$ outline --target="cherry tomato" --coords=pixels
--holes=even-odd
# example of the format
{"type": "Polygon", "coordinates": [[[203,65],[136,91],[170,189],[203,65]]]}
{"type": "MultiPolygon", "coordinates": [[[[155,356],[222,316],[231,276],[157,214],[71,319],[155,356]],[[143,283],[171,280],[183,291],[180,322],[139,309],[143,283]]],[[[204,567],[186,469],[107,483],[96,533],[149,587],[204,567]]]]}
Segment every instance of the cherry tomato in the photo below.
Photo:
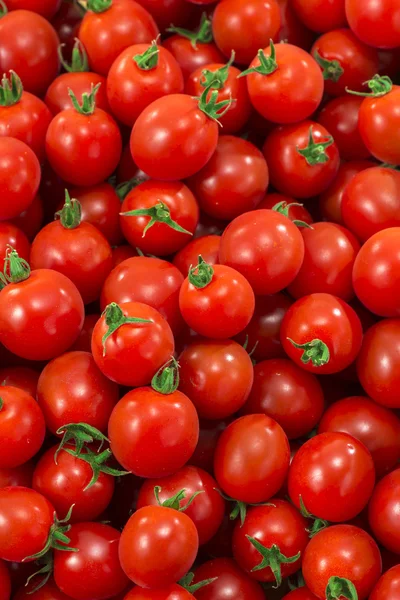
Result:
{"type": "Polygon", "coordinates": [[[0,468],[0,488],[3,488],[13,486],[27,487],[30,488],[32,487],[32,479],[34,467],[33,461],[28,461],[22,465],[10,469],[6,468],[0,468]]]}
{"type": "Polygon", "coordinates": [[[309,211],[305,208],[303,204],[297,203],[293,198],[274,192],[266,194],[264,198],[257,207],[260,209],[273,209],[277,204],[284,203],[282,208],[287,209],[287,216],[292,221],[301,221],[309,225],[313,223],[313,218],[309,211]]]}
{"type": "Polygon", "coordinates": [[[24,584],[21,588],[19,588],[14,597],[14,600],[69,600],[67,596],[57,587],[52,578],[36,591],[32,591],[37,583],[38,582],[32,581],[26,588],[24,584]]]}
{"type": "Polygon", "coordinates": [[[125,597],[125,600],[194,600],[194,596],[189,592],[178,584],[171,584],[171,585],[158,590],[150,589],[145,589],[139,586],[135,586],[125,597]]]}
{"type": "MultiPolygon", "coordinates": [[[[214,63],[223,63],[225,57],[219,50],[213,41],[204,41],[195,33],[188,31],[184,36],[180,29],[181,34],[173,35],[167,38],[163,43],[163,47],[167,49],[174,57],[181,68],[185,81],[194,72],[198,69],[203,69],[208,65],[214,63]]],[[[205,35],[207,40],[212,36],[205,35]]]]}
{"type": "Polygon", "coordinates": [[[106,77],[92,72],[68,72],[60,75],[52,81],[47,90],[44,100],[49,109],[54,116],[63,111],[71,108],[72,106],[69,94],[69,89],[71,89],[80,104],[83,100],[83,94],[90,94],[93,87],[100,85],[96,97],[96,107],[107,112],[110,110],[106,92],[106,77]]]}
{"type": "Polygon", "coordinates": [[[195,584],[210,579],[214,581],[196,591],[196,600],[224,600],[230,596],[236,600],[265,600],[264,594],[260,586],[238,567],[234,560],[227,558],[218,558],[204,563],[194,571],[195,576],[193,582],[195,584]]]}
{"type": "Polygon", "coordinates": [[[333,29],[346,26],[345,0],[291,0],[291,6],[302,22],[311,30],[318,32],[332,31],[333,29]]]}
{"type": "Polygon", "coordinates": [[[298,588],[285,595],[282,600],[318,600],[317,596],[316,596],[305,586],[298,588]]]}
{"type": "Polygon", "coordinates": [[[180,27],[185,26],[188,22],[193,14],[193,6],[185,0],[139,0],[139,4],[145,8],[153,17],[161,31],[163,31],[170,27],[172,23],[180,27]]]}
{"type": "Polygon", "coordinates": [[[369,523],[373,533],[377,540],[387,549],[398,554],[400,550],[400,537],[398,531],[398,512],[399,496],[400,468],[386,475],[377,485],[372,495],[369,505],[369,523]]]}
{"type": "Polygon", "coordinates": [[[7,262],[5,261],[7,249],[10,246],[16,250],[21,258],[28,260],[30,252],[30,244],[24,232],[12,223],[3,221],[4,222],[0,222],[0,259],[1,271],[7,270],[7,262]]]}
{"type": "Polygon", "coordinates": [[[81,331],[77,339],[71,348],[71,351],[78,351],[91,352],[91,343],[93,331],[96,324],[100,317],[100,314],[94,313],[96,314],[89,314],[85,315],[84,323],[81,331]]]}
{"type": "Polygon", "coordinates": [[[220,236],[216,235],[206,235],[192,240],[177,253],[173,259],[173,263],[185,277],[188,275],[189,269],[197,263],[200,254],[207,263],[213,265],[218,264],[219,258],[220,236]]]}
{"type": "Polygon", "coordinates": [[[36,194],[30,205],[21,213],[16,217],[15,217],[9,221],[22,230],[27,237],[29,241],[32,241],[41,228],[44,217],[44,210],[43,203],[38,193],[36,194]]]}
{"type": "Polygon", "coordinates": [[[5,562],[0,561],[0,600],[10,600],[11,594],[11,581],[9,573],[5,562]]]}
{"type": "Polygon", "coordinates": [[[385,598],[385,600],[396,600],[400,592],[400,565],[396,565],[383,574],[378,581],[372,591],[369,597],[369,600],[380,600],[381,598],[385,598]]]}
{"type": "Polygon", "coordinates": [[[37,385],[39,377],[39,373],[35,370],[29,367],[14,366],[16,367],[7,367],[0,369],[0,384],[3,386],[10,386],[18,388],[22,390],[34,398],[36,398],[37,385]]]}
{"type": "Polygon", "coordinates": [[[381,0],[377,3],[372,0],[367,0],[360,6],[356,0],[345,0],[346,17],[350,26],[353,31],[362,41],[370,46],[381,48],[397,48],[400,44],[400,27],[399,23],[400,13],[400,8],[396,0],[381,0]]]}
{"type": "Polygon", "coordinates": [[[281,27],[279,33],[279,41],[289,43],[304,49],[305,50],[309,50],[315,38],[315,34],[306,27],[298,17],[292,6],[292,0],[277,0],[280,9],[281,17],[281,27]]]}

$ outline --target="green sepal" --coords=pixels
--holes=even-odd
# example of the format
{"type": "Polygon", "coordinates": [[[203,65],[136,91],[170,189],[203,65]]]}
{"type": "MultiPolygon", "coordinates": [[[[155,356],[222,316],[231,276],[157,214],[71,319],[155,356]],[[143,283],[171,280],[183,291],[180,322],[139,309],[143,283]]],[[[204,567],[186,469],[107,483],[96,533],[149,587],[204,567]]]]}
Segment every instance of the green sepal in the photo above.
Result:
{"type": "Polygon", "coordinates": [[[119,215],[127,217],[136,216],[134,217],[143,216],[149,216],[150,218],[143,231],[142,237],[144,237],[149,229],[156,223],[162,223],[176,231],[190,235],[194,235],[193,234],[179,225],[176,221],[172,220],[168,206],[160,201],[150,208],[142,209],[137,209],[121,213],[119,215]]]}
{"type": "Polygon", "coordinates": [[[63,50],[67,44],[60,44],[58,47],[58,56],[61,64],[65,70],[70,73],[84,72],[88,72],[89,68],[88,57],[85,49],[81,41],[76,37],[72,51],[71,61],[69,64],[64,58],[63,54],[63,50]]]}
{"type": "Polygon", "coordinates": [[[123,325],[128,324],[147,324],[153,322],[150,320],[133,317],[126,317],[118,304],[112,301],[105,309],[101,315],[105,317],[105,322],[108,327],[108,329],[102,338],[103,352],[103,356],[106,356],[106,345],[107,339],[123,325]]]}
{"type": "Polygon", "coordinates": [[[330,358],[330,352],[328,346],[323,342],[319,339],[314,339],[309,342],[303,344],[299,344],[295,342],[291,339],[287,338],[289,341],[295,348],[303,350],[303,353],[301,357],[302,364],[307,364],[310,362],[317,367],[323,366],[329,362],[330,358]]]}
{"type": "Polygon", "coordinates": [[[66,452],[75,457],[88,463],[92,470],[92,477],[90,481],[86,486],[83,491],[85,491],[91,487],[97,482],[100,475],[102,473],[116,477],[132,474],[129,472],[116,469],[110,467],[105,464],[112,455],[112,452],[109,448],[100,453],[93,452],[88,448],[86,448],[86,452],[77,453],[75,449],[65,448],[66,452]]]}
{"type": "Polygon", "coordinates": [[[213,41],[212,32],[212,28],[211,21],[209,20],[206,12],[203,12],[198,30],[194,32],[193,31],[171,25],[172,26],[165,31],[177,34],[185,38],[190,40],[193,48],[197,48],[197,43],[209,43],[213,41]]]}
{"type": "Polygon", "coordinates": [[[104,443],[109,441],[107,437],[99,430],[89,424],[80,422],[81,423],[72,423],[61,426],[56,432],[59,435],[63,435],[54,457],[54,460],[57,465],[57,458],[59,453],[66,445],[72,441],[75,446],[73,453],[75,456],[79,456],[86,444],[90,444],[96,441],[100,443],[98,451],[100,451],[104,443]]]}
{"type": "Polygon", "coordinates": [[[193,502],[198,495],[204,493],[204,490],[200,490],[196,492],[191,496],[186,504],[182,508],[179,503],[186,498],[186,491],[184,488],[171,497],[162,502],[160,500],[159,495],[162,490],[161,486],[155,486],[154,490],[154,494],[158,505],[176,510],[179,512],[185,512],[193,502]]]}
{"type": "Polygon", "coordinates": [[[242,72],[237,78],[240,78],[249,74],[256,73],[263,75],[270,75],[278,69],[278,65],[276,61],[276,50],[274,44],[272,40],[270,40],[270,56],[265,56],[263,49],[259,49],[257,55],[260,62],[260,66],[250,68],[242,72]]]}
{"type": "Polygon", "coordinates": [[[329,580],[325,592],[326,600],[340,600],[344,599],[351,600],[358,600],[358,594],[356,589],[353,583],[349,579],[333,576],[329,580]]]}
{"type": "Polygon", "coordinates": [[[326,149],[331,146],[334,142],[333,137],[329,136],[325,141],[315,142],[313,136],[313,126],[311,126],[309,130],[309,137],[307,146],[305,148],[301,148],[297,147],[297,151],[300,155],[304,157],[308,165],[313,166],[321,164],[324,164],[329,161],[329,157],[326,152],[326,149]]]}
{"type": "Polygon", "coordinates": [[[38,565],[44,565],[26,579],[25,586],[28,586],[33,579],[41,575],[43,575],[39,582],[28,591],[27,595],[33,594],[42,588],[49,580],[53,573],[53,553],[51,549],[42,557],[37,561],[38,565]]]}
{"type": "Polygon", "coordinates": [[[69,547],[70,538],[66,535],[71,528],[69,523],[74,505],[72,505],[64,519],[60,520],[57,517],[56,513],[54,511],[53,523],[50,528],[48,538],[46,543],[42,550],[35,554],[24,558],[21,562],[37,560],[45,556],[51,549],[63,551],[76,552],[80,551],[77,548],[69,547]]]}
{"type": "Polygon", "coordinates": [[[173,357],[165,364],[161,367],[153,377],[151,383],[152,388],[156,391],[162,394],[167,395],[172,393],[176,391],[179,385],[180,378],[179,377],[179,364],[177,360],[173,357]]]}
{"type": "Polygon", "coordinates": [[[213,278],[214,272],[213,266],[205,261],[200,254],[199,256],[197,265],[189,268],[188,279],[191,284],[198,289],[201,289],[207,286],[211,282],[213,278]]]}
{"type": "MultiPolygon", "coordinates": [[[[300,203],[289,203],[289,204],[285,201],[281,201],[273,206],[272,209],[273,211],[277,212],[290,219],[289,214],[289,209],[293,206],[298,206],[302,207],[304,205],[300,203]]],[[[303,221],[299,220],[293,220],[292,222],[298,227],[303,227],[313,229],[309,224],[303,221]]]]}
{"type": "Polygon", "coordinates": [[[88,0],[87,3],[87,10],[89,10],[96,13],[101,13],[106,11],[110,8],[111,8],[113,0],[88,0]]]}
{"type": "Polygon", "coordinates": [[[320,67],[321,67],[324,80],[330,80],[337,83],[343,74],[344,70],[341,65],[339,61],[334,59],[332,60],[324,59],[316,50],[313,55],[313,57],[320,67]]]}
{"type": "Polygon", "coordinates": [[[393,87],[393,83],[391,79],[387,76],[379,76],[377,73],[372,79],[367,81],[362,84],[367,85],[371,91],[369,92],[359,92],[351,90],[346,87],[346,92],[355,95],[365,97],[380,97],[385,95],[392,91],[393,87]]]}
{"type": "Polygon", "coordinates": [[[71,199],[68,191],[66,188],[65,193],[65,202],[62,209],[55,213],[55,218],[59,217],[62,226],[67,229],[75,229],[80,225],[81,221],[81,205],[79,201],[75,199],[71,199]]]}
{"type": "Polygon", "coordinates": [[[229,73],[229,69],[232,65],[235,57],[235,53],[232,49],[230,60],[224,66],[220,68],[215,71],[211,71],[206,69],[202,71],[202,75],[200,81],[200,85],[205,88],[221,90],[224,86],[228,78],[229,73]]]}
{"type": "Polygon", "coordinates": [[[256,360],[252,358],[253,355],[259,343],[259,340],[257,340],[252,349],[249,352],[248,349],[249,337],[246,333],[246,336],[245,341],[243,345],[243,349],[247,351],[248,354],[251,359],[253,366],[256,364],[256,360]]]}
{"type": "Polygon", "coordinates": [[[21,80],[17,74],[13,70],[9,70],[9,78],[5,73],[1,79],[0,92],[0,106],[7,107],[12,106],[18,103],[22,96],[23,90],[23,86],[21,80]]]}
{"type": "Polygon", "coordinates": [[[4,0],[0,0],[0,18],[4,17],[8,12],[8,9],[6,5],[5,4],[4,0]]]}
{"type": "Polygon", "coordinates": [[[216,577],[201,581],[196,584],[192,584],[194,577],[194,573],[189,572],[180,580],[179,580],[178,584],[190,593],[193,594],[202,588],[212,583],[218,579],[218,577],[216,577]]]}
{"type": "Polygon", "coordinates": [[[121,201],[123,201],[128,194],[136,187],[140,184],[143,183],[144,180],[138,177],[136,177],[124,182],[122,182],[118,184],[115,188],[115,190],[117,194],[121,201]]]}
{"type": "Polygon", "coordinates": [[[31,271],[28,262],[20,257],[15,249],[11,246],[7,244],[6,253],[4,260],[4,272],[0,274],[0,277],[3,287],[9,283],[19,283],[29,278],[31,271]]]}
{"type": "Polygon", "coordinates": [[[303,516],[308,519],[313,520],[313,525],[305,530],[309,533],[309,537],[311,538],[324,529],[328,527],[331,524],[326,520],[316,517],[310,513],[305,506],[301,494],[299,497],[300,511],[303,516]]]}
{"type": "Polygon", "coordinates": [[[217,122],[221,127],[222,125],[218,119],[224,116],[230,108],[232,104],[233,100],[232,98],[218,102],[218,90],[214,89],[210,86],[206,88],[198,99],[198,108],[211,119],[217,122]],[[208,98],[208,95],[211,91],[210,98],[208,98]]]}
{"type": "Polygon", "coordinates": [[[266,547],[253,537],[246,535],[247,539],[262,556],[262,561],[251,570],[252,573],[269,567],[274,575],[276,584],[274,588],[278,588],[282,582],[281,564],[292,564],[299,560],[301,555],[300,550],[295,556],[289,557],[285,556],[280,550],[278,546],[274,544],[269,548],[266,547]]]}
{"type": "Polygon", "coordinates": [[[150,46],[141,54],[137,54],[132,58],[140,70],[149,70],[153,69],[158,65],[159,53],[159,48],[157,44],[157,40],[153,40],[150,46]]]}
{"type": "Polygon", "coordinates": [[[73,106],[78,113],[82,115],[89,116],[93,114],[95,110],[96,106],[96,95],[102,83],[99,83],[95,86],[91,85],[91,93],[82,93],[82,104],[79,103],[73,91],[69,87],[68,94],[71,100],[73,106]]]}
{"type": "Polygon", "coordinates": [[[240,519],[241,527],[242,527],[245,521],[248,507],[269,506],[275,507],[276,505],[268,502],[256,504],[248,503],[232,498],[225,494],[218,488],[213,489],[220,494],[223,499],[234,504],[233,508],[229,515],[230,520],[235,520],[239,515],[240,519]]]}

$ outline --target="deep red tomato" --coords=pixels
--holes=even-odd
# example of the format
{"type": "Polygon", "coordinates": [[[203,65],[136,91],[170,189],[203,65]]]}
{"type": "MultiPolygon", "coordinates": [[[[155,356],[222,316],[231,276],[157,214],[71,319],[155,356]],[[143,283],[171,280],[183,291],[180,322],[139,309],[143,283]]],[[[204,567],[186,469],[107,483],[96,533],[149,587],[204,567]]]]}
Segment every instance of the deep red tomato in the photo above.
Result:
{"type": "Polygon", "coordinates": [[[288,218],[292,221],[301,221],[309,225],[313,223],[313,218],[309,211],[305,208],[303,204],[295,202],[295,199],[275,192],[269,192],[265,196],[258,206],[259,209],[273,209],[278,204],[282,204],[282,208],[287,211],[288,218]]]}
{"type": "Polygon", "coordinates": [[[330,31],[337,28],[346,26],[345,0],[291,0],[291,5],[294,10],[302,22],[310,29],[317,32],[321,32],[330,31]]]}
{"type": "Polygon", "coordinates": [[[340,162],[338,149],[331,135],[323,126],[318,123],[309,120],[296,124],[277,127],[268,136],[263,148],[264,155],[270,170],[271,183],[281,193],[298,198],[308,198],[319,194],[326,190],[336,176],[340,162]]]}
{"type": "Polygon", "coordinates": [[[126,48],[134,44],[148,43],[157,38],[159,31],[153,18],[147,10],[132,0],[103,0],[99,2],[95,0],[89,0],[88,7],[79,29],[79,37],[87,52],[90,66],[93,71],[102,75],[106,75],[114,61],[120,54],[126,48]]]}
{"type": "Polygon", "coordinates": [[[186,514],[167,507],[157,506],[146,506],[135,512],[131,517],[122,532],[119,549],[119,557],[122,568],[131,580],[142,587],[149,588],[158,588],[167,586],[179,580],[188,572],[196,557],[198,549],[198,536],[196,528],[193,522],[186,514]]]}
{"type": "Polygon", "coordinates": [[[30,244],[24,232],[11,222],[3,221],[0,224],[0,269],[2,272],[7,268],[7,264],[5,261],[8,246],[10,246],[15,249],[20,257],[26,260],[29,260],[30,248],[30,244]]]}
{"type": "Polygon", "coordinates": [[[22,9],[31,11],[37,13],[41,15],[47,19],[51,19],[56,13],[59,9],[61,4],[61,0],[7,0],[7,7],[9,11],[14,10],[22,9]]]}
{"type": "Polygon", "coordinates": [[[124,244],[120,246],[116,246],[112,248],[113,262],[113,266],[114,268],[124,261],[130,258],[138,256],[137,250],[128,244],[124,244]]]}
{"type": "Polygon", "coordinates": [[[400,593],[400,564],[393,567],[381,576],[377,583],[373,589],[371,595],[369,596],[369,600],[380,600],[381,598],[385,598],[385,600],[396,600],[400,593]]]}
{"type": "Polygon", "coordinates": [[[173,259],[173,263],[186,278],[190,268],[197,263],[200,254],[207,263],[213,265],[218,264],[219,258],[220,236],[216,235],[206,235],[192,240],[177,253],[173,259]]]}
{"type": "Polygon", "coordinates": [[[188,345],[179,357],[180,371],[180,378],[179,389],[187,395],[193,402],[200,417],[208,419],[222,419],[234,414],[242,407],[249,395],[253,381],[253,368],[251,360],[246,350],[232,340],[199,340],[188,345]]]}
{"type": "Polygon", "coordinates": [[[118,387],[101,373],[97,367],[90,353],[76,351],[66,353],[54,359],[43,370],[39,378],[37,396],[39,404],[44,413],[47,427],[53,434],[64,425],[72,423],[86,423],[104,432],[107,428],[108,420],[112,410],[118,399],[118,387]]]}
{"type": "Polygon", "coordinates": [[[282,600],[318,600],[317,596],[316,596],[305,586],[298,588],[285,595],[282,600]]]}
{"type": "MultiPolygon", "coordinates": [[[[213,473],[213,464],[215,449],[221,432],[225,429],[229,419],[225,420],[204,420],[200,420],[199,440],[190,461],[192,465],[202,468],[208,472],[213,473]]],[[[222,542],[224,544],[224,548],[229,545],[229,540],[227,544],[227,536],[224,535],[222,542]]],[[[230,547],[228,552],[224,550],[220,556],[230,555],[230,547]]],[[[228,518],[229,523],[233,523],[229,520],[228,518]]]]}
{"type": "Polygon", "coordinates": [[[298,300],[290,307],[285,316],[281,328],[281,340],[284,350],[293,361],[306,370],[321,374],[330,374],[342,371],[354,361],[360,351],[362,340],[362,328],[360,320],[356,313],[346,302],[330,294],[322,293],[315,293],[304,297],[298,300]]]}
{"type": "Polygon", "coordinates": [[[239,215],[252,210],[256,207],[264,196],[269,182],[268,166],[260,150],[248,141],[238,137],[224,135],[220,137],[214,154],[205,167],[188,180],[188,184],[199,203],[201,209],[209,215],[218,219],[231,220],[239,215]]]}
{"type": "Polygon", "coordinates": [[[296,439],[304,436],[316,426],[321,418],[324,407],[324,398],[321,386],[315,376],[305,371],[287,359],[275,359],[260,362],[254,368],[254,383],[249,397],[243,409],[244,414],[254,414],[263,413],[276,420],[285,432],[289,439],[296,439]]]}
{"type": "Polygon", "coordinates": [[[71,348],[71,351],[78,351],[91,352],[91,341],[94,328],[97,322],[100,317],[100,314],[95,313],[85,315],[84,323],[81,331],[77,339],[71,348]]]}
{"type": "Polygon", "coordinates": [[[139,0],[139,4],[143,6],[154,18],[159,28],[162,32],[171,26],[171,22],[180,27],[187,25],[193,15],[194,9],[193,5],[185,0],[139,0]]]}
{"type": "Polygon", "coordinates": [[[69,91],[70,88],[80,103],[83,101],[83,94],[90,94],[93,87],[100,85],[96,97],[96,107],[109,112],[109,107],[106,90],[106,77],[92,72],[68,72],[60,75],[52,81],[47,90],[44,100],[53,115],[57,114],[72,107],[69,91]]]}
{"type": "Polygon", "coordinates": [[[218,47],[227,58],[231,55],[231,51],[235,50],[235,59],[237,63],[248,65],[256,54],[259,48],[263,48],[268,44],[270,39],[277,40],[281,23],[279,4],[274,0],[223,0],[218,3],[213,15],[212,26],[213,36],[218,47]]]}
{"type": "MultiPolygon", "coordinates": [[[[163,42],[163,46],[173,55],[180,66],[185,80],[197,69],[203,69],[208,65],[214,63],[223,63],[225,57],[219,50],[212,40],[211,27],[211,22],[207,19],[202,19],[198,32],[192,32],[188,30],[177,29],[177,35],[173,35],[169,37],[163,42]]],[[[172,26],[171,31],[176,30],[172,26]]]]}
{"type": "Polygon", "coordinates": [[[39,588],[37,591],[33,591],[33,589],[37,583],[36,581],[32,581],[29,586],[22,585],[18,590],[14,596],[13,600],[69,600],[69,598],[57,587],[52,578],[43,586],[39,588]]]}
{"type": "Polygon", "coordinates": [[[260,414],[242,416],[229,425],[221,435],[217,444],[214,461],[214,472],[219,485],[228,496],[240,501],[253,504],[266,501],[279,491],[285,479],[289,465],[290,453],[289,444],[285,433],[278,423],[266,415],[260,414]],[[257,438],[257,446],[253,443],[257,438]]]}
{"type": "Polygon", "coordinates": [[[6,562],[0,561],[0,600],[9,600],[11,595],[11,581],[10,577],[9,572],[6,566],[6,562]]]}
{"type": "Polygon", "coordinates": [[[280,291],[289,285],[299,271],[304,257],[304,244],[300,231],[287,217],[271,210],[262,209],[256,211],[248,212],[236,217],[228,226],[221,237],[220,256],[220,262],[235,269],[245,276],[253,288],[255,294],[262,295],[272,294],[280,291]],[[286,249],[283,254],[281,248],[286,249]]]}
{"type": "Polygon", "coordinates": [[[369,523],[373,533],[376,538],[384,547],[393,552],[399,554],[400,550],[400,539],[398,522],[399,520],[398,510],[399,500],[400,469],[397,469],[384,477],[377,485],[372,495],[369,505],[369,523]]]}
{"type": "Polygon", "coordinates": [[[9,221],[22,230],[30,241],[32,241],[41,228],[44,217],[44,209],[42,199],[37,193],[30,205],[21,213],[9,221]]]}
{"type": "Polygon", "coordinates": [[[13,486],[27,487],[30,488],[32,487],[32,479],[34,467],[33,461],[28,461],[22,465],[10,469],[4,468],[0,468],[0,488],[3,488],[13,486]]]}
{"type": "Polygon", "coordinates": [[[77,548],[78,552],[73,552],[61,550],[54,550],[54,577],[57,587],[69,597],[78,600],[105,600],[113,597],[123,591],[127,586],[129,582],[120,565],[118,557],[118,550],[121,533],[108,525],[100,523],[80,523],[72,525],[68,533],[70,547],[77,548]]]}
{"type": "Polygon", "coordinates": [[[81,21],[83,17],[84,12],[81,6],[75,3],[71,4],[67,2],[62,1],[59,9],[51,22],[59,37],[60,43],[65,43],[64,51],[65,49],[71,54],[76,38],[77,32],[81,21]]]}
{"type": "MultiPolygon", "coordinates": [[[[303,560],[303,574],[307,587],[320,599],[325,597],[327,585],[331,577],[348,579],[355,587],[358,600],[366,600],[381,573],[381,556],[377,545],[370,535],[360,528],[350,525],[337,525],[321,531],[311,539],[304,553],[303,560]]],[[[341,598],[340,591],[335,595],[341,598]]]]}
{"type": "Polygon", "coordinates": [[[289,43],[308,51],[310,48],[315,38],[315,34],[307,28],[299,18],[293,9],[291,0],[277,0],[280,9],[281,17],[281,27],[279,33],[279,41],[289,43]]]}
{"type": "Polygon", "coordinates": [[[353,31],[362,41],[370,46],[381,48],[397,48],[400,44],[400,8],[396,0],[381,0],[377,3],[373,0],[367,0],[360,5],[356,0],[345,0],[346,17],[350,26],[353,31]]]}
{"type": "Polygon", "coordinates": [[[29,367],[13,366],[15,367],[7,367],[0,369],[0,384],[3,386],[12,386],[21,389],[34,398],[36,398],[37,385],[39,377],[39,372],[29,367]]]}
{"type": "Polygon", "coordinates": [[[171,585],[158,590],[150,589],[145,589],[139,586],[136,586],[125,595],[124,600],[195,600],[195,597],[189,592],[178,584],[171,584],[171,585]]]}
{"type": "Polygon", "coordinates": [[[2,15],[0,19],[0,73],[6,73],[12,69],[18,74],[22,81],[25,90],[39,96],[43,95],[49,85],[57,75],[59,68],[58,48],[59,40],[55,30],[45,18],[35,12],[28,10],[16,10],[2,15]]]}
{"type": "Polygon", "coordinates": [[[204,563],[194,571],[194,575],[193,584],[212,579],[212,582],[195,592],[197,600],[224,600],[230,596],[236,600],[265,600],[265,596],[261,587],[237,566],[234,560],[227,558],[218,558],[204,563]]]}

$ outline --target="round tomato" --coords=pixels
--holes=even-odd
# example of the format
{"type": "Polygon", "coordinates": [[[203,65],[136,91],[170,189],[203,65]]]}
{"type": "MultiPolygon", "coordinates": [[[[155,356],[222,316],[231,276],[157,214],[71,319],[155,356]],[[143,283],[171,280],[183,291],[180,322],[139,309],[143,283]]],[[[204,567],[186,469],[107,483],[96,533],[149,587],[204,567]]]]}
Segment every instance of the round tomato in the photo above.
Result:
{"type": "Polygon", "coordinates": [[[396,48],[400,46],[400,7],[396,0],[379,0],[379,3],[374,0],[366,0],[360,5],[357,0],[345,0],[346,17],[351,28],[358,38],[370,46],[381,48],[396,48]]]}
{"type": "Polygon", "coordinates": [[[305,50],[309,50],[315,38],[315,34],[306,27],[297,15],[292,6],[292,0],[277,0],[280,9],[281,17],[281,27],[279,33],[279,41],[289,43],[304,49],[305,50]]]}
{"type": "Polygon", "coordinates": [[[226,600],[230,596],[236,600],[266,600],[262,588],[243,571],[238,566],[235,561],[229,558],[218,558],[204,563],[194,571],[194,585],[203,581],[212,580],[208,585],[206,585],[195,592],[197,600],[226,600]]]}
{"type": "Polygon", "coordinates": [[[318,600],[317,596],[316,596],[305,586],[298,588],[285,595],[282,600],[318,600]]]}
{"type": "Polygon", "coordinates": [[[62,73],[48,86],[44,101],[54,116],[63,111],[72,108],[71,99],[69,92],[71,89],[79,103],[83,102],[83,94],[89,95],[92,89],[100,84],[96,96],[96,107],[105,111],[109,111],[109,106],[106,93],[106,78],[96,73],[78,71],[80,72],[72,72],[62,73]]]}
{"type": "Polygon", "coordinates": [[[0,369],[0,385],[5,386],[10,386],[18,388],[22,390],[34,398],[36,398],[37,386],[39,376],[39,372],[29,367],[22,367],[16,366],[14,367],[7,367],[0,369]]]}
{"type": "Polygon", "coordinates": [[[295,12],[303,23],[310,29],[317,32],[321,32],[330,31],[337,28],[346,26],[345,0],[291,0],[291,5],[295,12]]]}
{"type": "Polygon", "coordinates": [[[197,263],[199,255],[202,256],[206,263],[213,265],[218,264],[219,258],[220,236],[216,235],[206,235],[192,240],[177,253],[173,259],[173,263],[185,277],[186,277],[191,267],[197,263]]]}
{"type": "Polygon", "coordinates": [[[372,495],[369,505],[369,523],[373,533],[377,540],[387,549],[398,554],[400,553],[400,539],[398,522],[399,520],[398,510],[399,500],[400,468],[386,475],[377,485],[372,495]]]}
{"type": "Polygon", "coordinates": [[[385,598],[385,600],[396,600],[400,593],[400,564],[393,567],[381,576],[377,583],[373,589],[371,595],[369,596],[369,600],[380,600],[381,598],[385,598]]]}
{"type": "MultiPolygon", "coordinates": [[[[271,192],[266,194],[262,201],[258,206],[259,209],[274,209],[278,212],[280,212],[289,218],[292,222],[300,221],[309,225],[313,223],[313,218],[309,211],[305,208],[303,204],[297,203],[294,199],[276,192],[271,192]]],[[[299,227],[299,223],[295,223],[299,227]]]]}
{"type": "Polygon", "coordinates": [[[181,68],[185,82],[192,73],[198,69],[203,69],[208,65],[212,63],[223,63],[224,57],[212,40],[211,25],[205,14],[201,21],[197,32],[179,28],[171,27],[169,29],[177,32],[177,35],[173,35],[167,38],[163,43],[163,47],[167,49],[175,58],[181,68]]]}

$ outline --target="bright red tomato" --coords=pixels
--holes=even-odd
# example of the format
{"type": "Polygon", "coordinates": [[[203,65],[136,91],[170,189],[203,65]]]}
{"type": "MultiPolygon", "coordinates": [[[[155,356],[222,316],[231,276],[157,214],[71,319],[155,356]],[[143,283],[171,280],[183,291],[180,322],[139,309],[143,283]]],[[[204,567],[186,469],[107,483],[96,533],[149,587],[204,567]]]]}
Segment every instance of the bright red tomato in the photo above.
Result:
{"type": "Polygon", "coordinates": [[[262,588],[241,569],[238,566],[235,561],[229,558],[216,558],[203,564],[194,571],[193,585],[194,584],[211,579],[212,581],[207,585],[195,592],[197,600],[224,600],[230,596],[236,600],[266,600],[262,588]]]}
{"type": "Polygon", "coordinates": [[[186,278],[190,268],[197,263],[199,254],[202,256],[206,263],[213,265],[218,264],[219,258],[220,236],[216,235],[206,235],[192,240],[177,253],[173,259],[173,263],[186,278]]]}
{"type": "Polygon", "coordinates": [[[39,14],[48,19],[51,19],[59,9],[61,4],[61,0],[7,0],[7,7],[9,11],[14,10],[23,9],[38,13],[39,14]]]}
{"type": "Polygon", "coordinates": [[[92,72],[67,72],[60,75],[48,86],[44,101],[54,116],[63,111],[72,107],[69,91],[71,89],[80,104],[83,100],[83,94],[90,94],[92,89],[96,86],[100,84],[96,97],[96,107],[107,112],[110,110],[106,92],[106,77],[92,72]]]}
{"type": "Polygon", "coordinates": [[[400,593],[400,564],[393,567],[381,576],[377,583],[373,589],[371,595],[369,596],[369,600],[380,600],[381,598],[385,598],[385,600],[397,600],[400,593]]]}
{"type": "Polygon", "coordinates": [[[398,522],[399,520],[398,510],[399,500],[400,469],[397,469],[384,477],[377,485],[372,495],[369,505],[369,523],[373,533],[377,540],[387,549],[398,554],[400,551],[400,539],[398,522]]]}
{"type": "Polygon", "coordinates": [[[379,0],[379,3],[372,0],[367,0],[360,5],[356,0],[345,0],[346,17],[350,26],[353,31],[362,41],[370,46],[381,48],[396,48],[400,46],[400,7],[395,0],[379,0]]]}
{"type": "Polygon", "coordinates": [[[0,561],[0,600],[10,600],[11,594],[11,581],[9,573],[5,562],[0,561]]]}
{"type": "Polygon", "coordinates": [[[291,5],[294,10],[302,22],[310,29],[317,32],[331,31],[333,29],[346,26],[345,0],[291,0],[291,5]]]}

